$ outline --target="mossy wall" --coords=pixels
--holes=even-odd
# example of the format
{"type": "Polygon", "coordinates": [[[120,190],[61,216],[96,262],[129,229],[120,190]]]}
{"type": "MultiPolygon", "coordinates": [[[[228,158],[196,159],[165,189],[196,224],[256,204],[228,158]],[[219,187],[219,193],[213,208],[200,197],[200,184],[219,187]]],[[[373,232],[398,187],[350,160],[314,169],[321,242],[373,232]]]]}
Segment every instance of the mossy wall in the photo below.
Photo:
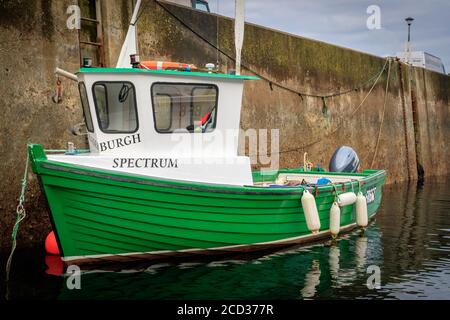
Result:
{"type": "MultiPolygon", "coordinates": [[[[80,109],[76,83],[72,81],[63,81],[63,100],[61,104],[54,104],[51,99],[56,87],[55,67],[59,67],[73,72],[79,68],[79,50],[76,30],[71,31],[66,28],[67,8],[73,1],[55,1],[47,0],[33,1],[1,0],[0,5],[0,85],[1,108],[0,135],[0,190],[0,231],[1,247],[9,246],[12,227],[15,220],[15,210],[19,196],[21,180],[25,165],[27,141],[39,142],[51,149],[59,149],[67,147],[67,141],[72,141],[81,148],[86,145],[84,139],[72,136],[68,130],[71,126],[82,121],[82,110],[80,109]]],[[[45,201],[40,192],[37,180],[30,169],[28,176],[28,187],[26,195],[26,207],[28,214],[19,236],[19,245],[27,245],[42,241],[50,229],[45,201]]]]}
{"type": "MultiPolygon", "coordinates": [[[[280,129],[280,151],[296,150],[280,154],[280,167],[295,167],[302,164],[304,152],[308,152],[310,159],[326,167],[333,152],[340,145],[350,145],[359,153],[363,168],[382,168],[388,170],[388,183],[417,178],[417,160],[426,175],[442,175],[450,173],[450,148],[446,147],[450,136],[449,109],[450,77],[421,69],[412,68],[394,61],[391,67],[390,85],[384,108],[387,71],[382,76],[362,106],[358,108],[368,93],[370,85],[348,94],[326,100],[331,115],[328,119],[323,116],[321,99],[303,96],[282,89],[263,80],[246,82],[240,123],[243,129],[280,129]],[[374,153],[379,136],[378,151],[374,153]]],[[[63,80],[64,96],[62,103],[57,105],[51,101],[56,79],[53,72],[56,66],[75,73],[80,61],[77,32],[66,28],[67,7],[73,3],[68,0],[42,0],[38,1],[0,0],[0,66],[2,109],[0,128],[1,167],[0,224],[1,247],[10,248],[10,238],[25,161],[26,141],[41,143],[48,149],[65,149],[67,141],[73,141],[80,148],[85,146],[84,138],[71,136],[67,128],[83,120],[76,84],[67,80],[63,80]]],[[[385,59],[254,25],[246,24],[242,62],[251,69],[273,81],[298,91],[311,94],[323,94],[348,90],[377,74],[385,63],[385,59]]],[[[138,23],[140,54],[142,59],[180,61],[202,65],[219,60],[221,70],[225,72],[234,67],[234,62],[202,40],[152,0],[146,0],[142,15],[138,23]]],[[[230,56],[234,56],[234,37],[233,20],[165,3],[166,7],[187,25],[230,56]]],[[[132,1],[108,0],[102,7],[106,66],[115,66],[132,12],[132,1]]],[[[50,228],[45,203],[34,175],[30,172],[28,176],[29,185],[26,197],[27,217],[19,234],[19,247],[42,243],[50,228]]],[[[243,73],[253,74],[244,68],[243,73]]]]}
{"type": "MultiPolygon", "coordinates": [[[[0,163],[0,190],[0,248],[10,248],[11,232],[16,216],[15,211],[19,196],[26,156],[26,145],[28,141],[40,143],[48,149],[66,149],[68,141],[74,142],[77,148],[87,148],[86,138],[73,136],[69,131],[72,126],[83,121],[83,116],[76,82],[62,78],[63,98],[60,104],[53,103],[52,99],[56,86],[55,66],[71,72],[76,72],[80,66],[80,50],[77,30],[69,30],[66,23],[69,16],[66,9],[77,2],[68,0],[38,0],[34,1],[14,0],[0,0],[0,90],[2,118],[0,122],[0,163]]],[[[42,244],[51,227],[49,222],[45,200],[40,191],[37,179],[30,169],[25,204],[28,214],[19,234],[18,247],[42,244]]],[[[106,66],[114,66],[130,20],[133,5],[131,1],[109,0],[102,7],[102,15],[106,66]]],[[[86,14],[87,1],[80,1],[82,14],[86,14]]],[[[84,35],[91,29],[82,29],[81,37],[93,41],[84,35]]],[[[4,265],[3,256],[0,253],[0,264],[4,265]]]]}
{"type": "MultiPolygon", "coordinates": [[[[315,164],[320,163],[326,167],[335,149],[342,144],[352,146],[360,156],[362,168],[382,168],[388,170],[388,183],[418,178],[417,162],[423,167],[425,176],[450,174],[448,152],[443,146],[450,135],[450,131],[445,119],[448,113],[449,77],[419,68],[411,68],[397,61],[392,62],[388,89],[386,94],[388,67],[369,95],[372,83],[347,94],[326,99],[329,117],[324,117],[322,98],[302,96],[279,87],[275,83],[306,94],[323,95],[350,90],[378,74],[387,61],[383,58],[266,28],[251,24],[246,24],[242,61],[246,67],[243,72],[251,75],[253,71],[272,81],[272,86],[265,80],[246,83],[240,125],[244,129],[280,129],[280,166],[285,167],[294,167],[302,164],[304,152],[308,152],[310,158],[315,164]],[[428,87],[425,91],[420,88],[425,82],[428,87]],[[425,141],[417,144],[417,139],[425,141]],[[417,115],[418,123],[413,120],[417,115]]],[[[152,0],[139,21],[140,54],[142,59],[181,61],[203,66],[207,63],[219,61],[221,69],[224,73],[234,67],[234,61],[226,56],[234,57],[234,20],[163,2],[165,9],[152,0]],[[218,46],[222,54],[212,46],[218,46]]]]}

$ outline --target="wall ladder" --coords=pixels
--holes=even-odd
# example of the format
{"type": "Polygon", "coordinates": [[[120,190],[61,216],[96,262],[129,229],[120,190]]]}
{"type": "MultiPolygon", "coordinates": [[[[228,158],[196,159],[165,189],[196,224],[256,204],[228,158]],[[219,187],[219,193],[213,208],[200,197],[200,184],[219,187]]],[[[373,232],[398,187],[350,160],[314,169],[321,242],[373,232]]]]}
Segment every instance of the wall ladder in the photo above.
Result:
{"type": "Polygon", "coordinates": [[[83,58],[88,57],[92,59],[92,67],[105,67],[105,60],[103,36],[102,14],[101,7],[101,0],[78,0],[78,4],[81,10],[81,25],[78,31],[78,35],[80,58],[80,66],[83,66],[83,58]]]}

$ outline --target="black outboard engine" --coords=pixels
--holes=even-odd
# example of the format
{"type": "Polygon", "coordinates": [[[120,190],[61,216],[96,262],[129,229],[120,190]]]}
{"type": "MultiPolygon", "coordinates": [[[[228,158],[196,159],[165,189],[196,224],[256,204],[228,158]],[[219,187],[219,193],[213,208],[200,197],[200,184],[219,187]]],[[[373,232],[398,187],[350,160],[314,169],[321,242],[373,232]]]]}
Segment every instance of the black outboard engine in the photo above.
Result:
{"type": "Polygon", "coordinates": [[[356,173],[359,168],[360,161],[358,156],[356,152],[350,147],[346,146],[340,146],[334,153],[330,161],[329,166],[329,172],[341,172],[356,173]]]}

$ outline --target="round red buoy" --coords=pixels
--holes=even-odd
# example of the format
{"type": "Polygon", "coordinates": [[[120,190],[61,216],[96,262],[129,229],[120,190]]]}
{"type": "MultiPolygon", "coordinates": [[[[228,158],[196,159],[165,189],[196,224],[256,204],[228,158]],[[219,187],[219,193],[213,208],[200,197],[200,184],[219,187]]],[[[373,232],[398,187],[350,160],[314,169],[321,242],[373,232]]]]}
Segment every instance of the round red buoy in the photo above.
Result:
{"type": "Polygon", "coordinates": [[[48,254],[56,255],[60,255],[59,249],[58,246],[55,235],[53,231],[51,231],[46,238],[45,243],[45,249],[48,254]]]}
{"type": "Polygon", "coordinates": [[[52,275],[59,276],[63,274],[64,268],[64,264],[60,257],[55,255],[46,255],[45,260],[47,267],[46,273],[50,275],[52,275]]]}

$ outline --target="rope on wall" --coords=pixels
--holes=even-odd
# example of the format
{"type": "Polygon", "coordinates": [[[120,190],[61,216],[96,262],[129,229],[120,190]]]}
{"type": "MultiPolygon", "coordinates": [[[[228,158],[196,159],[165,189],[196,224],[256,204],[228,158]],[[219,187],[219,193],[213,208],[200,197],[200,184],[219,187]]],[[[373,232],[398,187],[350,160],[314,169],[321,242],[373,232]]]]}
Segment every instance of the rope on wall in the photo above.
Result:
{"type": "Polygon", "coordinates": [[[373,91],[375,87],[382,75],[385,70],[385,69],[388,62],[387,60],[382,69],[369,91],[358,106],[353,110],[349,116],[343,117],[337,122],[340,122],[338,126],[333,130],[329,133],[318,139],[312,142],[296,148],[280,151],[279,154],[298,151],[312,146],[337,133],[343,126],[346,121],[350,118],[354,116],[364,104],[373,91]]]}
{"type": "MultiPolygon", "coordinates": [[[[379,74],[384,70],[384,66],[381,71],[363,82],[350,89],[343,91],[333,93],[325,94],[311,94],[298,91],[276,82],[266,77],[249,67],[247,64],[241,63],[241,66],[265,81],[268,82],[272,90],[273,86],[283,89],[299,96],[303,99],[303,97],[307,97],[320,98],[320,99],[336,97],[360,90],[373,82],[377,79],[379,74]]],[[[158,1],[155,1],[157,5],[176,20],[183,26],[214,49],[221,53],[229,59],[235,62],[235,58],[230,54],[226,52],[221,49],[216,45],[195,30],[163,4],[158,1]]],[[[142,11],[138,18],[138,20],[142,13],[142,11]]]]}
{"type": "Polygon", "coordinates": [[[386,87],[385,92],[384,103],[380,125],[378,135],[374,152],[370,168],[373,168],[378,150],[380,140],[385,116],[385,112],[387,103],[388,92],[389,88],[390,75],[391,71],[391,59],[389,59],[388,75],[387,76],[386,87]]]}
{"type": "MultiPolygon", "coordinates": [[[[349,116],[342,117],[339,121],[339,125],[333,130],[329,133],[317,139],[310,143],[303,145],[299,147],[283,150],[278,152],[274,152],[274,154],[280,154],[301,151],[318,143],[333,135],[339,131],[343,126],[346,121],[357,113],[364,104],[369,96],[370,96],[385,70],[389,60],[387,59],[385,63],[383,68],[376,79],[369,91],[358,106],[353,110],[349,116]]],[[[249,157],[256,156],[259,154],[254,155],[249,155],[249,157]]]]}
{"type": "MultiPolygon", "coordinates": [[[[271,90],[273,90],[273,86],[283,89],[299,96],[300,96],[303,101],[303,97],[321,98],[325,105],[326,105],[325,99],[339,96],[358,91],[363,88],[371,84],[372,85],[369,91],[358,106],[353,110],[349,116],[343,117],[338,120],[338,126],[333,131],[310,143],[298,147],[280,151],[274,154],[280,154],[293,152],[303,150],[320,142],[332,135],[342,128],[343,124],[351,117],[355,115],[364,104],[374,89],[385,70],[388,63],[390,68],[390,60],[388,57],[383,66],[379,72],[365,81],[348,90],[326,94],[311,94],[298,91],[283,85],[264,76],[254,70],[244,63],[241,64],[242,67],[269,83],[271,90]]],[[[195,30],[163,4],[156,0],[156,4],[183,26],[203,41],[229,59],[235,62],[235,58],[230,54],[224,51],[205,37],[195,30]]],[[[142,13],[138,16],[138,20],[142,13]]]]}

